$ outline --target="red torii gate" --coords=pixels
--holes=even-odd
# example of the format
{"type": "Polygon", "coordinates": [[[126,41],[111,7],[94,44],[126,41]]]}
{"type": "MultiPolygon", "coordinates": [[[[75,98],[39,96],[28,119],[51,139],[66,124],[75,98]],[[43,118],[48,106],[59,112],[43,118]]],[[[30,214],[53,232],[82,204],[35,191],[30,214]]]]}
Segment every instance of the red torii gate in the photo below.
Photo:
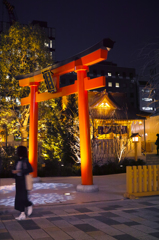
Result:
{"type": "Polygon", "coordinates": [[[68,95],[78,93],[79,122],[80,130],[80,146],[81,164],[81,168],[82,186],[87,185],[93,185],[92,168],[92,161],[90,141],[89,111],[88,108],[88,90],[103,87],[105,86],[105,77],[103,76],[95,78],[90,80],[87,76],[87,71],[89,70],[89,66],[97,63],[106,59],[107,59],[107,54],[110,49],[113,48],[114,42],[109,39],[104,39],[94,46],[80,54],[77,55],[72,58],[54,65],[41,71],[37,71],[33,73],[21,76],[17,76],[16,79],[19,80],[19,84],[21,87],[30,86],[30,93],[28,97],[21,99],[21,105],[25,105],[30,104],[30,117],[29,140],[29,160],[32,165],[34,170],[33,175],[34,178],[37,177],[37,142],[38,120],[38,102],[45,101],[51,99],[68,95]],[[51,73],[54,83],[56,83],[56,87],[57,91],[54,93],[46,92],[42,93],[38,93],[38,87],[41,81],[44,81],[43,74],[41,73],[49,71],[49,75],[51,73]],[[74,84],[60,88],[60,76],[73,71],[77,73],[77,79],[74,84]]]}

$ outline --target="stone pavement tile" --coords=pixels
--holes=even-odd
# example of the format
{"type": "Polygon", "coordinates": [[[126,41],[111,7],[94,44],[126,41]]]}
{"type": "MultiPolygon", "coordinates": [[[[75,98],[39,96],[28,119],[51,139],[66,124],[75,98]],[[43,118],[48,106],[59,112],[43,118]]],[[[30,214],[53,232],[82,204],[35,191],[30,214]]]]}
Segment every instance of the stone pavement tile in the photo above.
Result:
{"type": "Polygon", "coordinates": [[[141,236],[138,238],[136,239],[143,240],[158,240],[158,236],[157,238],[149,235],[145,235],[147,236],[141,236]]]}
{"type": "Polygon", "coordinates": [[[101,231],[102,231],[107,234],[113,236],[123,234],[122,232],[108,225],[97,220],[92,218],[93,219],[84,219],[83,221],[96,228],[101,231]]]}
{"type": "Polygon", "coordinates": [[[1,232],[0,234],[0,238],[1,240],[4,239],[12,239],[12,237],[9,232],[1,232]]]}
{"type": "Polygon", "coordinates": [[[86,208],[94,212],[100,212],[104,210],[101,210],[101,208],[93,206],[88,207],[86,208]]]}
{"type": "Polygon", "coordinates": [[[69,232],[79,231],[79,229],[72,225],[73,226],[67,227],[61,227],[61,229],[65,232],[69,234],[69,232]]]}
{"type": "Polygon", "coordinates": [[[92,212],[93,211],[87,208],[75,208],[75,210],[77,210],[79,212],[84,213],[88,212],[92,212]]]}
{"type": "Polygon", "coordinates": [[[48,227],[50,228],[45,228],[45,232],[50,236],[53,237],[54,240],[69,240],[73,238],[66,233],[60,229],[58,228],[55,229],[54,227],[52,228],[48,227]]]}
{"type": "Polygon", "coordinates": [[[54,225],[60,228],[65,227],[71,227],[72,225],[66,221],[64,220],[58,220],[56,221],[52,221],[54,225]]]}
{"type": "Polygon", "coordinates": [[[152,216],[153,217],[149,216],[148,219],[150,221],[154,222],[158,222],[159,220],[159,215],[158,217],[152,216]]]}
{"type": "MultiPolygon", "coordinates": [[[[71,216],[67,216],[62,218],[64,219],[64,220],[72,224],[72,225],[81,224],[83,223],[83,220],[78,219],[77,217],[71,216]]],[[[76,216],[76,215],[75,214],[75,216],[76,216]]]]}
{"type": "Polygon", "coordinates": [[[102,216],[98,216],[100,217],[95,217],[93,218],[108,225],[113,225],[118,224],[118,222],[110,218],[109,218],[102,216]]]}
{"type": "Polygon", "coordinates": [[[48,215],[54,214],[50,211],[40,211],[39,213],[43,216],[48,215]]]}
{"type": "Polygon", "coordinates": [[[38,238],[38,240],[53,240],[53,238],[49,237],[45,237],[47,238],[38,238]]]}
{"type": "MultiPolygon", "coordinates": [[[[131,219],[132,218],[132,214],[124,212],[119,210],[120,211],[110,211],[121,217],[123,217],[127,219],[131,219]]],[[[144,220],[144,219],[143,218],[143,220],[144,220]]]]}
{"type": "Polygon", "coordinates": [[[111,205],[109,206],[100,208],[103,210],[107,211],[116,209],[120,209],[122,207],[119,205],[111,205]]]}
{"type": "Polygon", "coordinates": [[[34,219],[34,221],[39,227],[43,229],[44,228],[56,226],[52,223],[54,222],[51,222],[48,220],[44,218],[37,218],[39,219],[34,219]]]}
{"type": "Polygon", "coordinates": [[[142,225],[133,225],[132,228],[139,230],[145,233],[155,233],[159,232],[157,229],[153,229],[149,227],[142,225]]]}
{"type": "Polygon", "coordinates": [[[63,210],[52,210],[53,213],[59,216],[64,216],[68,214],[68,213],[63,210]]]}
{"type": "Polygon", "coordinates": [[[158,237],[159,239],[159,231],[154,233],[148,234],[155,237],[158,237]]]}
{"type": "Polygon", "coordinates": [[[33,218],[41,217],[44,216],[40,213],[35,213],[34,210],[30,217],[33,218]]]}
{"type": "Polygon", "coordinates": [[[136,236],[136,238],[141,236],[145,236],[147,235],[143,232],[136,229],[130,227],[124,224],[120,224],[119,225],[115,225],[111,226],[121,231],[126,234],[133,236],[135,238],[136,236]]]}
{"type": "Polygon", "coordinates": [[[153,207],[148,207],[150,208],[146,208],[146,210],[151,212],[152,210],[155,214],[159,214],[159,208],[153,207]]]}
{"type": "Polygon", "coordinates": [[[65,212],[70,214],[74,214],[79,213],[76,209],[71,208],[69,209],[65,209],[65,212]]]}
{"type": "Polygon", "coordinates": [[[130,226],[130,227],[136,225],[134,226],[140,226],[142,224],[139,224],[137,225],[137,222],[131,221],[129,222],[124,222],[125,225],[130,226]]]}
{"type": "Polygon", "coordinates": [[[140,204],[142,204],[146,206],[154,206],[156,204],[154,203],[144,201],[142,202],[141,200],[140,204]]]}
{"type": "Polygon", "coordinates": [[[99,214],[102,216],[109,217],[110,218],[117,217],[119,216],[111,212],[103,212],[99,214]]]}
{"type": "MultiPolygon", "coordinates": [[[[91,218],[89,215],[85,214],[76,214],[75,217],[77,217],[79,219],[86,219],[91,218]]],[[[93,212],[93,214],[94,214],[94,213],[93,212]]]]}
{"type": "Polygon", "coordinates": [[[94,227],[89,224],[85,223],[86,224],[77,224],[76,227],[77,228],[83,231],[83,232],[87,232],[98,231],[98,229],[94,227]]]}
{"type": "Polygon", "coordinates": [[[34,230],[29,230],[27,231],[30,236],[34,239],[36,239],[50,237],[44,230],[40,229],[36,229],[34,230]]]}
{"type": "Polygon", "coordinates": [[[89,217],[92,218],[96,216],[101,216],[101,214],[99,213],[94,212],[92,213],[88,213],[87,215],[88,219],[89,217]]]}
{"type": "MultiPolygon", "coordinates": [[[[112,219],[120,223],[127,223],[132,221],[129,219],[127,219],[123,217],[118,216],[116,217],[112,217],[112,219]]],[[[136,224],[136,223],[135,222],[135,224],[136,224]]]]}
{"type": "Polygon", "coordinates": [[[90,225],[95,227],[99,229],[104,228],[107,226],[107,225],[93,218],[89,218],[87,219],[83,219],[83,222],[81,224],[84,222],[90,224],[90,225]]]}
{"type": "Polygon", "coordinates": [[[137,211],[135,210],[123,210],[123,212],[130,213],[130,214],[137,213],[137,211]]]}
{"type": "Polygon", "coordinates": [[[24,229],[23,228],[18,221],[14,220],[10,221],[5,221],[4,224],[5,228],[9,231],[23,231],[24,229]]]}
{"type": "Polygon", "coordinates": [[[105,232],[99,231],[94,231],[92,232],[88,232],[86,233],[95,239],[98,240],[115,240],[115,238],[104,233],[105,232]]]}
{"type": "Polygon", "coordinates": [[[2,221],[0,221],[0,230],[5,228],[4,223],[3,225],[2,221]]]}
{"type": "MultiPolygon", "coordinates": [[[[158,223],[147,220],[145,220],[141,222],[142,224],[143,225],[144,225],[151,228],[155,229],[159,229],[159,224],[158,223]]],[[[137,220],[134,221],[139,222],[137,220]]],[[[133,220],[133,219],[132,218],[132,220],[133,220]]]]}
{"type": "MultiPolygon", "coordinates": [[[[70,240],[71,238],[71,237],[77,240],[91,240],[95,239],[93,238],[86,233],[80,230],[76,231],[71,231],[68,233],[70,236],[70,240]]],[[[57,237],[57,240],[59,240],[60,239],[61,240],[60,238],[58,239],[57,237]]]]}
{"type": "Polygon", "coordinates": [[[40,227],[32,220],[22,220],[24,221],[19,221],[19,223],[23,228],[23,229],[27,230],[40,229],[40,227]]]}
{"type": "Polygon", "coordinates": [[[105,225],[104,229],[103,227],[99,228],[100,230],[107,234],[111,236],[115,236],[114,237],[118,235],[123,235],[124,233],[123,232],[112,227],[108,225],[105,225]]]}
{"type": "Polygon", "coordinates": [[[124,234],[124,235],[115,236],[115,239],[118,240],[136,240],[138,239],[128,234],[124,234]]]}
{"type": "Polygon", "coordinates": [[[6,220],[10,220],[14,219],[14,216],[10,214],[5,214],[7,215],[1,215],[0,218],[1,221],[6,220]]]}
{"type": "Polygon", "coordinates": [[[22,231],[9,231],[10,234],[14,240],[32,240],[32,239],[29,234],[25,231],[24,230],[22,231]]]}
{"type": "Polygon", "coordinates": [[[5,229],[0,229],[0,233],[6,232],[8,231],[4,228],[5,229]]]}
{"type": "Polygon", "coordinates": [[[53,217],[45,218],[50,221],[54,221],[63,220],[63,218],[61,217],[55,216],[57,217],[53,217]]]}

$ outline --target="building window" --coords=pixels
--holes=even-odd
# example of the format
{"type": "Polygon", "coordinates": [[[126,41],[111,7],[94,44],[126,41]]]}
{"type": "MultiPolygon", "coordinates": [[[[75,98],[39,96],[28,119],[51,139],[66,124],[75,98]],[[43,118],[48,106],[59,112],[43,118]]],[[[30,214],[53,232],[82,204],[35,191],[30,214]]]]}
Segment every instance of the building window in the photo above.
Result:
{"type": "Polygon", "coordinates": [[[153,107],[142,107],[143,110],[153,110],[153,107]]]}
{"type": "Polygon", "coordinates": [[[108,72],[108,75],[109,77],[112,76],[112,73],[108,72]]]}
{"type": "Polygon", "coordinates": [[[50,40],[50,48],[52,48],[52,40],[50,40]]]}
{"type": "Polygon", "coordinates": [[[126,83],[123,83],[123,86],[124,88],[127,87],[126,83]]]}
{"type": "Polygon", "coordinates": [[[153,101],[153,99],[151,98],[142,98],[143,101],[153,101]]]}
{"type": "Polygon", "coordinates": [[[116,88],[120,87],[119,84],[120,83],[115,83],[115,87],[118,87],[116,88]]]}
{"type": "Polygon", "coordinates": [[[112,87],[112,82],[108,82],[108,87],[112,87]]]}

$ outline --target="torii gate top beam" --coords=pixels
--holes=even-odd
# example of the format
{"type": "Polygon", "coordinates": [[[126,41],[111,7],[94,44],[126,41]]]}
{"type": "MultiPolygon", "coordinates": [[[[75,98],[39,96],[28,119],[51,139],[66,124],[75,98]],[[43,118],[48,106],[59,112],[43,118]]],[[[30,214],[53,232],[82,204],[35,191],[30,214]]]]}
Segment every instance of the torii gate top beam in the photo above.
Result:
{"type": "MultiPolygon", "coordinates": [[[[113,46],[115,42],[108,38],[107,38],[105,39],[104,39],[93,46],[78,54],[66,60],[56,63],[51,66],[47,68],[47,70],[51,70],[54,74],[58,74],[62,75],[68,72],[70,72],[71,64],[70,64],[72,61],[72,70],[74,67],[74,63],[79,59],[83,59],[84,62],[81,62],[81,64],[84,64],[88,66],[92,65],[98,62],[94,61],[94,63],[91,58],[90,60],[90,53],[92,53],[99,49],[107,49],[108,51],[113,48],[113,46]],[[67,67],[69,63],[69,68],[67,72],[67,67]],[[65,66],[63,70],[64,71],[61,71],[63,66],[65,66]],[[60,69],[60,73],[59,71],[60,69]]],[[[18,80],[26,79],[27,78],[29,79],[35,76],[39,76],[37,77],[37,81],[38,79],[42,81],[43,77],[42,78],[41,70],[39,70],[32,73],[27,74],[23,75],[19,75],[15,77],[18,80]]],[[[24,86],[22,82],[21,80],[21,86],[24,86]]],[[[98,61],[99,63],[99,60],[98,61]]]]}

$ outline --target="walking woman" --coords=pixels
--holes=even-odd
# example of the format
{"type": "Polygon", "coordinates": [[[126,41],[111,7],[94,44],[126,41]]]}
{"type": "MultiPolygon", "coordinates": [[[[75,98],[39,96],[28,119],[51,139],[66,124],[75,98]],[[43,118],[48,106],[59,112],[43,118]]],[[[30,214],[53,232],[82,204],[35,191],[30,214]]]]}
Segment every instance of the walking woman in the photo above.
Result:
{"type": "Polygon", "coordinates": [[[31,203],[28,199],[28,192],[26,188],[25,178],[25,174],[26,175],[33,171],[32,167],[28,160],[28,156],[27,149],[25,146],[19,146],[17,149],[17,154],[18,158],[15,164],[14,170],[12,170],[13,175],[14,173],[15,179],[16,188],[15,203],[15,209],[20,211],[22,213],[15,219],[19,220],[23,220],[26,218],[25,209],[26,207],[27,209],[27,214],[28,216],[31,215],[33,209],[32,206],[32,201],[31,203]]]}

